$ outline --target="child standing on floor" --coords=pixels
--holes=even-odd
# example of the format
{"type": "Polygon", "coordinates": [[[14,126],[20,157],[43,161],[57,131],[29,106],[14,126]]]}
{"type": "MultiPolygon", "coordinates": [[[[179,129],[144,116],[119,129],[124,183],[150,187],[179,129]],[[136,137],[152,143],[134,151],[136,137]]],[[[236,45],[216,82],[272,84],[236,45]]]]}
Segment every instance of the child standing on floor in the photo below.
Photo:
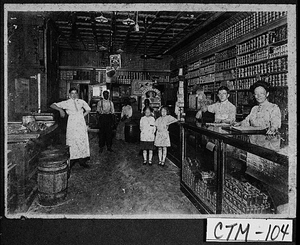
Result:
{"type": "Polygon", "coordinates": [[[154,146],[155,133],[156,129],[155,124],[155,120],[153,116],[152,115],[153,109],[150,107],[146,107],[145,106],[144,111],[145,116],[142,117],[140,121],[140,131],[141,129],[140,140],[141,148],[143,151],[143,165],[147,164],[147,153],[149,152],[148,160],[148,164],[152,166],[152,161],[154,146]]]}
{"type": "Polygon", "coordinates": [[[160,112],[161,116],[155,121],[155,125],[157,129],[154,145],[158,147],[158,153],[159,163],[157,163],[161,166],[164,166],[166,157],[167,155],[167,147],[171,147],[170,140],[168,129],[169,125],[178,121],[177,119],[169,115],[168,114],[168,108],[163,106],[160,110],[160,112]]]}

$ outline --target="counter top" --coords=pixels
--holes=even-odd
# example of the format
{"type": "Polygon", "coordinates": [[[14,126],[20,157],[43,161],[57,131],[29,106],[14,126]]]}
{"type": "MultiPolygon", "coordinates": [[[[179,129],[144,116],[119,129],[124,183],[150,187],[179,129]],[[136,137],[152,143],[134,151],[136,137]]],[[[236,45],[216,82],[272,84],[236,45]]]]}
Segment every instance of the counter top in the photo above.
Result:
{"type": "Polygon", "coordinates": [[[58,124],[55,124],[42,131],[36,132],[25,133],[15,134],[8,134],[7,141],[8,143],[25,142],[30,141],[28,140],[39,138],[39,137],[50,133],[55,130],[58,126],[58,124]]]}
{"type": "Polygon", "coordinates": [[[247,134],[232,130],[228,127],[212,126],[207,126],[197,122],[195,123],[182,123],[182,126],[187,129],[189,129],[201,134],[201,133],[211,137],[216,138],[222,141],[226,144],[228,144],[246,151],[262,157],[272,161],[277,162],[283,165],[288,165],[288,140],[283,138],[280,134],[273,136],[267,136],[269,135],[259,133],[247,134]]]}

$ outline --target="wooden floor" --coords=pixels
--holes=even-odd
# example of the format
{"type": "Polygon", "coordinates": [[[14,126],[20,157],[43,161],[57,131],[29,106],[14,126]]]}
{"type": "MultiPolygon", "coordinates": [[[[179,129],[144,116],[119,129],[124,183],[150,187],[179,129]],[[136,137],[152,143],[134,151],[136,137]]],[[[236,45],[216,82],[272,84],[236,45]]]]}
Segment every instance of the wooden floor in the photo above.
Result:
{"type": "Polygon", "coordinates": [[[157,155],[154,156],[153,165],[142,165],[142,156],[139,155],[139,143],[127,143],[123,141],[114,141],[113,148],[116,153],[112,153],[105,151],[99,155],[98,150],[98,138],[97,133],[91,132],[89,134],[91,152],[90,169],[83,169],[80,165],[75,165],[71,174],[68,185],[68,195],[65,201],[55,206],[47,207],[41,206],[36,199],[28,210],[28,214],[55,214],[78,215],[170,215],[175,215],[200,214],[180,190],[180,184],[179,169],[171,162],[167,160],[165,167],[161,167],[157,165],[157,155]]]}

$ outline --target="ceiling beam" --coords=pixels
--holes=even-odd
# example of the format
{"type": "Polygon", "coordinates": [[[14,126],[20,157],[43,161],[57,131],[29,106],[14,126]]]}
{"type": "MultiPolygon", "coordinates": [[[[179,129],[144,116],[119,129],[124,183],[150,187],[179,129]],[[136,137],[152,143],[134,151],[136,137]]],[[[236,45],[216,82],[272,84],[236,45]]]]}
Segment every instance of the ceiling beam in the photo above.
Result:
{"type": "Polygon", "coordinates": [[[191,20],[191,22],[183,29],[172,38],[172,40],[171,40],[159,50],[159,53],[164,51],[169,45],[170,47],[170,42],[172,43],[178,38],[187,30],[194,24],[202,18],[204,18],[202,13],[200,13],[195,19],[191,20]]]}
{"type": "Polygon", "coordinates": [[[71,16],[71,24],[72,22],[71,29],[71,33],[70,37],[74,37],[76,39],[77,37],[82,44],[85,50],[86,50],[86,48],[85,44],[82,39],[80,35],[80,32],[78,28],[77,27],[77,17],[76,13],[72,13],[71,16]]]}
{"type": "Polygon", "coordinates": [[[149,44],[151,45],[147,47],[147,49],[151,48],[166,32],[166,31],[170,29],[176,21],[180,18],[183,13],[181,12],[180,12],[176,15],[175,19],[172,20],[164,30],[152,43],[153,44],[149,44]]]}
{"type": "Polygon", "coordinates": [[[128,42],[130,35],[132,31],[132,26],[128,26],[128,30],[126,36],[122,45],[123,50],[128,42]]]}
{"type": "Polygon", "coordinates": [[[116,33],[116,16],[117,18],[116,14],[117,16],[116,12],[113,11],[111,14],[111,32],[109,44],[109,52],[112,53],[114,51],[113,48],[114,41],[116,33]]]}
{"type": "Polygon", "coordinates": [[[90,24],[91,22],[93,36],[96,53],[97,52],[99,51],[99,47],[98,43],[97,34],[95,21],[95,17],[94,13],[91,13],[90,18],[90,24]]]}
{"type": "Polygon", "coordinates": [[[215,13],[200,25],[196,28],[189,34],[185,36],[185,37],[178,42],[176,43],[168,49],[163,52],[163,54],[167,54],[169,52],[184,41],[193,35],[197,32],[198,32],[203,28],[211,23],[220,17],[224,14],[226,13],[224,12],[217,12],[215,13]]]}
{"type": "MultiPolygon", "coordinates": [[[[162,13],[159,11],[157,11],[153,20],[152,19],[152,23],[146,28],[145,27],[144,33],[140,39],[139,41],[134,48],[134,50],[138,50],[137,49],[147,34],[147,33],[153,26],[156,22],[159,17],[162,13]]],[[[145,18],[147,17],[146,15],[145,18]]]]}
{"type": "Polygon", "coordinates": [[[57,26],[55,22],[52,18],[50,18],[47,23],[49,23],[54,29],[58,34],[60,38],[64,39],[68,44],[73,51],[75,49],[71,43],[70,43],[68,38],[66,38],[66,37],[60,30],[57,26]]]}

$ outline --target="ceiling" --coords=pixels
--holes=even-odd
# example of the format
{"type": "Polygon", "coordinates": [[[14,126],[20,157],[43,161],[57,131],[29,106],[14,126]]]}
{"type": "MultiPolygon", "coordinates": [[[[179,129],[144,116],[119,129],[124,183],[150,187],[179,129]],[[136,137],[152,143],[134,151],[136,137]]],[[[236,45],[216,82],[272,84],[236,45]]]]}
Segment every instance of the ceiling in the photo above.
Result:
{"type": "Polygon", "coordinates": [[[61,49],[82,50],[87,50],[91,51],[117,53],[122,51],[150,55],[162,55],[171,53],[185,44],[203,35],[215,27],[229,19],[240,15],[240,13],[234,12],[182,12],[168,11],[146,12],[124,12],[120,11],[106,12],[52,12],[49,16],[60,35],[58,42],[61,49]],[[122,21],[129,18],[136,23],[132,25],[125,25],[122,21]],[[95,20],[100,16],[106,17],[107,23],[102,23],[95,20]]]}

